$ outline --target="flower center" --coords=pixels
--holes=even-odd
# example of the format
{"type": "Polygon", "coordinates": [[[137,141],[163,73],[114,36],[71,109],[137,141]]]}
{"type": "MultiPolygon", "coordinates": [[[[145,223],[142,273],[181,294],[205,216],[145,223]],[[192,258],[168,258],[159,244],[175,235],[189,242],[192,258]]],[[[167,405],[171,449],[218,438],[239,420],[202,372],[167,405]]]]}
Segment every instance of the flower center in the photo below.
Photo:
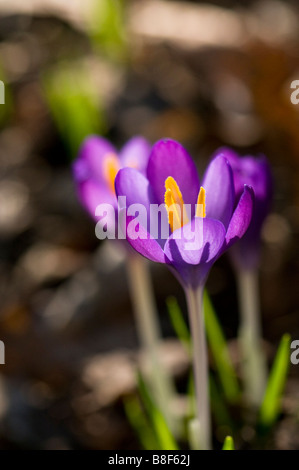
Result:
{"type": "Polygon", "coordinates": [[[104,171],[105,179],[111,192],[115,194],[115,185],[114,187],[115,178],[118,172],[119,168],[119,162],[117,156],[113,153],[109,153],[106,157],[104,164],[104,171]]]}
{"type": "MultiPolygon", "coordinates": [[[[179,187],[177,183],[173,177],[168,177],[165,181],[165,190],[164,200],[166,208],[168,215],[168,221],[172,232],[185,225],[189,222],[182,194],[179,187]]],[[[205,204],[205,189],[201,186],[198,196],[195,217],[206,217],[205,204]]]]}

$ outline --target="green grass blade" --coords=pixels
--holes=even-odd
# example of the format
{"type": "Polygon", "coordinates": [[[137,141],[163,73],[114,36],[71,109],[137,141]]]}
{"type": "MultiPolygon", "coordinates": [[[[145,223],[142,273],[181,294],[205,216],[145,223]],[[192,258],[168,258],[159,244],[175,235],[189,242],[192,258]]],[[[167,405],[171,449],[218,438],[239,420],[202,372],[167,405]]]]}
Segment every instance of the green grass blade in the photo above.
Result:
{"type": "Polygon", "coordinates": [[[144,450],[158,449],[159,445],[155,437],[155,435],[145,414],[143,410],[137,397],[127,397],[124,401],[124,406],[125,412],[129,422],[135,433],[140,443],[144,450]]]}
{"type": "Polygon", "coordinates": [[[229,403],[235,403],[239,400],[240,394],[240,389],[234,368],[232,364],[227,345],[224,335],[209,297],[206,291],[204,293],[204,304],[205,324],[208,341],[211,350],[215,365],[224,394],[229,403]]]}
{"type": "Polygon", "coordinates": [[[156,439],[159,444],[159,448],[155,450],[178,450],[179,448],[177,443],[168,426],[163,414],[159,409],[155,403],[149,391],[149,388],[142,377],[141,373],[138,373],[138,389],[140,393],[141,399],[147,413],[148,417],[151,422],[153,429],[155,433],[156,439]]]}
{"type": "Polygon", "coordinates": [[[213,415],[215,419],[215,423],[219,426],[225,426],[228,430],[233,431],[233,424],[225,399],[218,389],[218,385],[215,380],[212,374],[210,374],[209,381],[210,392],[211,402],[211,407],[213,415]]]}
{"type": "Polygon", "coordinates": [[[232,437],[231,436],[227,436],[225,439],[224,444],[222,450],[235,450],[234,443],[234,441],[232,437]]]}
{"type": "Polygon", "coordinates": [[[191,342],[190,333],[187,325],[184,319],[183,315],[176,298],[171,296],[167,298],[166,302],[168,311],[173,328],[177,336],[189,354],[191,354],[191,342]]]}
{"type": "Polygon", "coordinates": [[[291,338],[289,334],[284,334],[279,345],[270,374],[266,390],[260,410],[259,422],[262,427],[267,429],[273,425],[277,419],[280,411],[282,397],[285,385],[290,362],[290,346],[291,338]]]}

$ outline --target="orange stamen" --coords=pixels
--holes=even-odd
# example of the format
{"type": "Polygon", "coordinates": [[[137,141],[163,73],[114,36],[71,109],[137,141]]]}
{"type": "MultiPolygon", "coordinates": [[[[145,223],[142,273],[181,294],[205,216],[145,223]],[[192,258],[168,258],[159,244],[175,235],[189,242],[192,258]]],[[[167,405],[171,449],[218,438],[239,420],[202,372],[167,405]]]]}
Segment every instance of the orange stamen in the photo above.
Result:
{"type": "Polygon", "coordinates": [[[109,153],[106,157],[104,165],[104,172],[107,183],[111,192],[115,193],[115,185],[114,187],[115,178],[118,172],[119,168],[119,163],[118,159],[116,155],[112,153],[109,153]]]}
{"type": "Polygon", "coordinates": [[[174,178],[168,177],[165,182],[165,187],[166,189],[164,199],[165,204],[168,214],[168,219],[170,227],[172,232],[181,227],[189,222],[189,221],[184,204],[184,201],[181,192],[177,183],[174,178]]]}
{"type": "Polygon", "coordinates": [[[205,189],[202,187],[201,186],[198,196],[196,210],[196,217],[200,217],[205,218],[206,216],[205,197],[205,189]]]}

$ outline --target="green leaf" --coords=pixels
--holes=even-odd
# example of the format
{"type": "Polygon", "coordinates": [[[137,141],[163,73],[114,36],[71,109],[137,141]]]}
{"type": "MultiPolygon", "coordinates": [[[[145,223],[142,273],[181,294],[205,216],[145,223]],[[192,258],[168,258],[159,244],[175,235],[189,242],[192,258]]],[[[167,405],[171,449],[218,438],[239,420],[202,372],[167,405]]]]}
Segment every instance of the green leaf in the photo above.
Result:
{"type": "Polygon", "coordinates": [[[105,53],[110,58],[118,60],[126,59],[127,53],[127,38],[125,16],[125,6],[126,2],[123,0],[94,0],[91,5],[89,21],[89,35],[93,44],[98,52],[102,54],[105,53]]]}
{"type": "Polygon", "coordinates": [[[159,448],[155,450],[178,450],[179,448],[177,443],[168,426],[163,414],[155,403],[149,391],[149,388],[143,378],[140,372],[139,372],[137,377],[138,381],[138,389],[140,393],[141,399],[146,411],[148,417],[151,423],[157,441],[159,445],[159,448]]]}
{"type": "Polygon", "coordinates": [[[129,422],[134,430],[138,439],[145,450],[159,449],[159,445],[156,439],[155,434],[152,430],[149,421],[140,405],[138,398],[132,396],[124,399],[124,406],[125,412],[129,422]]]}
{"type": "Polygon", "coordinates": [[[224,444],[222,450],[235,450],[234,443],[234,441],[232,437],[231,436],[227,436],[225,439],[224,444]]]}
{"type": "Polygon", "coordinates": [[[72,159],[76,156],[79,148],[84,138],[91,134],[101,134],[105,133],[106,125],[103,108],[96,93],[95,86],[88,70],[81,66],[66,64],[60,64],[58,67],[45,74],[43,78],[43,86],[45,97],[57,128],[60,133],[70,152],[72,159]]]}
{"type": "Polygon", "coordinates": [[[211,350],[215,365],[224,394],[229,403],[236,403],[240,397],[240,389],[235,371],[231,361],[226,341],[221,327],[207,292],[205,291],[203,300],[204,304],[205,326],[209,345],[211,350]]]}
{"type": "Polygon", "coordinates": [[[187,325],[184,319],[183,315],[176,298],[171,296],[167,298],[166,302],[171,322],[175,332],[177,336],[189,354],[191,354],[191,342],[190,333],[187,325]]]}
{"type": "Polygon", "coordinates": [[[267,429],[273,425],[277,419],[280,412],[281,405],[281,401],[285,385],[290,362],[290,346],[291,338],[289,334],[284,334],[279,345],[270,374],[266,390],[260,410],[259,422],[262,427],[267,429]]]}

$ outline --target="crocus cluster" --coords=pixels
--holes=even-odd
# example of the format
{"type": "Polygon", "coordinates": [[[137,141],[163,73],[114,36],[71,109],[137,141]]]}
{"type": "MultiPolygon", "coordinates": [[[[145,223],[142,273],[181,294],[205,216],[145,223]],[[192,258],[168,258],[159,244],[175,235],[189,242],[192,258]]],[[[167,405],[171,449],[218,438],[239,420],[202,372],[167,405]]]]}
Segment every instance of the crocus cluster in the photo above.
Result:
{"type": "MultiPolygon", "coordinates": [[[[119,215],[123,215],[125,237],[133,249],[149,260],[167,265],[176,276],[185,290],[194,345],[193,361],[197,402],[197,416],[201,431],[199,448],[211,448],[211,430],[208,389],[208,363],[205,344],[204,323],[202,312],[202,292],[211,267],[224,252],[233,246],[231,251],[238,269],[256,269],[259,259],[260,234],[263,222],[269,210],[272,193],[272,184],[269,166],[265,158],[240,157],[230,149],[219,149],[209,163],[201,182],[194,162],[182,145],[171,139],[160,140],[151,148],[146,140],[141,137],[135,137],[126,144],[118,155],[114,147],[105,139],[91,135],[83,144],[73,167],[73,172],[80,200],[91,215],[97,220],[96,209],[101,203],[110,204],[115,210],[113,214],[113,227],[120,220],[119,215]],[[153,225],[151,218],[153,206],[159,208],[161,218],[153,225]],[[132,208],[142,207],[147,215],[142,218],[132,214],[132,208]],[[167,225],[167,236],[161,225],[166,219],[167,225]]],[[[144,295],[135,287],[136,311],[144,310],[142,325],[148,324],[144,321],[148,318],[147,305],[151,303],[149,298],[144,302],[144,295]]],[[[158,363],[155,357],[156,343],[152,334],[150,340],[154,369],[158,363]]],[[[131,277],[133,287],[139,285],[134,273],[131,277]]],[[[145,337],[151,328],[146,327],[143,332],[145,337]]],[[[124,227],[118,227],[118,236],[124,227]]],[[[158,397],[163,388],[159,387],[158,397]]]]}

